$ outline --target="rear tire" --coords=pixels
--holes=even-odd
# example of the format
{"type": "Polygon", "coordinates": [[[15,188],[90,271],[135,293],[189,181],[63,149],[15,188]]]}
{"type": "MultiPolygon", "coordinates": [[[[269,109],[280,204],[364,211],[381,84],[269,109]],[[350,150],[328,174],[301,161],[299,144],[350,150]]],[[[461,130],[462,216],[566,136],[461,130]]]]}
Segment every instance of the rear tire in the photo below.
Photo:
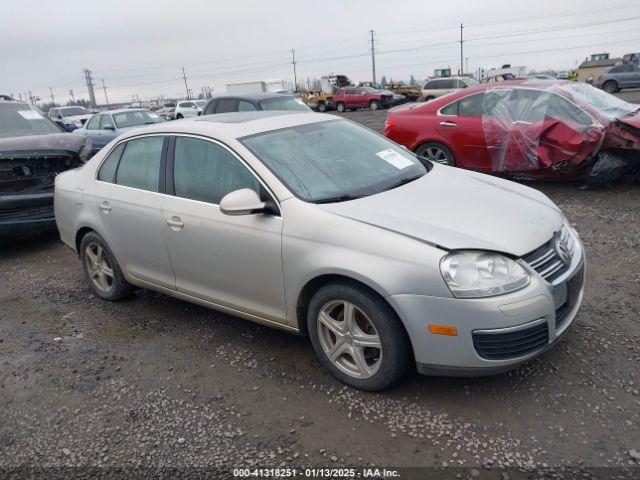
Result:
{"type": "Polygon", "coordinates": [[[435,99],[435,97],[433,96],[428,96],[425,98],[425,102],[427,102],[435,99]]]}
{"type": "Polygon", "coordinates": [[[326,112],[327,108],[326,104],[323,102],[318,102],[317,106],[317,110],[320,112],[326,112]]]}
{"type": "Polygon", "coordinates": [[[182,114],[180,113],[179,112],[176,116],[176,119],[182,119],[184,118],[182,114]]]}
{"type": "Polygon", "coordinates": [[[615,93],[619,91],[619,87],[617,82],[613,80],[607,80],[603,85],[603,90],[606,92],[611,94],[615,93]]]}
{"type": "Polygon", "coordinates": [[[355,283],[347,282],[337,282],[323,286],[313,295],[308,308],[307,322],[309,334],[313,347],[323,365],[339,380],[358,389],[370,391],[377,391],[385,389],[397,381],[405,374],[411,363],[411,350],[404,329],[395,313],[384,300],[366,288],[355,283]]]}
{"type": "Polygon", "coordinates": [[[448,147],[438,142],[428,142],[421,145],[416,149],[415,153],[417,156],[425,158],[435,163],[450,166],[452,167],[456,165],[454,155],[448,147]]]}
{"type": "Polygon", "coordinates": [[[99,297],[108,301],[117,301],[130,295],[134,292],[134,287],[126,281],[117,261],[110,249],[101,237],[96,232],[88,232],[82,239],[80,245],[80,257],[85,275],[93,292],[99,297]]]}
{"type": "Polygon", "coordinates": [[[342,102],[338,102],[336,105],[336,110],[341,113],[345,111],[345,106],[342,102]]]}

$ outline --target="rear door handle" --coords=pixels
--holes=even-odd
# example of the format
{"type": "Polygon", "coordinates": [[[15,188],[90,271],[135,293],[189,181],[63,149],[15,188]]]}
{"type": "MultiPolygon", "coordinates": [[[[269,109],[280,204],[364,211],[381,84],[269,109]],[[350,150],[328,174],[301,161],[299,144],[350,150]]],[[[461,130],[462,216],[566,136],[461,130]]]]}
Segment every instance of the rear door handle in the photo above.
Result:
{"type": "Polygon", "coordinates": [[[441,126],[450,127],[457,127],[457,124],[453,122],[445,121],[444,121],[440,123],[441,126]]]}
{"type": "Polygon", "coordinates": [[[174,231],[178,231],[182,230],[183,227],[184,229],[184,224],[179,217],[175,216],[174,216],[169,219],[166,222],[169,227],[174,231]]]}
{"type": "Polygon", "coordinates": [[[105,214],[109,214],[111,211],[111,207],[107,201],[105,201],[100,204],[99,209],[105,214]]]}

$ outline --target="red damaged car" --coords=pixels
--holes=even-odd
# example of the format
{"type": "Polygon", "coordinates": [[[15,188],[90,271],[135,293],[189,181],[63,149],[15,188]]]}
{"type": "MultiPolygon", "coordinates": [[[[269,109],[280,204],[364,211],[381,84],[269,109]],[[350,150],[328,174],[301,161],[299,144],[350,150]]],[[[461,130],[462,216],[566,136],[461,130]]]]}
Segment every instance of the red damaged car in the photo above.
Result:
{"type": "Polygon", "coordinates": [[[439,163],[490,173],[509,175],[521,178],[556,180],[583,178],[597,173],[607,175],[623,167],[640,165],[640,105],[630,104],[587,84],[572,82],[540,81],[512,81],[468,88],[425,103],[407,104],[390,110],[385,125],[385,135],[419,155],[439,163]]]}
{"type": "Polygon", "coordinates": [[[376,89],[369,87],[360,87],[349,86],[339,89],[333,97],[333,102],[337,111],[342,112],[346,110],[353,110],[361,108],[368,108],[375,110],[382,108],[386,108],[392,105],[393,101],[393,96],[376,89]]]}

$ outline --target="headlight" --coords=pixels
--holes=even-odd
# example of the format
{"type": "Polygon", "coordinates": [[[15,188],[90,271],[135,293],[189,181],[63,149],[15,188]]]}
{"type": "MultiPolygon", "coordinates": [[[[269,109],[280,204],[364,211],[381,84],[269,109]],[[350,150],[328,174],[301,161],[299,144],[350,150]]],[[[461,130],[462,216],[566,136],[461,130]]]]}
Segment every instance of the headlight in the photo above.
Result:
{"type": "Polygon", "coordinates": [[[454,296],[460,298],[478,298],[499,295],[519,290],[529,284],[530,277],[527,271],[520,265],[514,261],[502,255],[494,253],[477,251],[461,251],[452,253],[442,259],[440,266],[443,277],[454,296]]]}

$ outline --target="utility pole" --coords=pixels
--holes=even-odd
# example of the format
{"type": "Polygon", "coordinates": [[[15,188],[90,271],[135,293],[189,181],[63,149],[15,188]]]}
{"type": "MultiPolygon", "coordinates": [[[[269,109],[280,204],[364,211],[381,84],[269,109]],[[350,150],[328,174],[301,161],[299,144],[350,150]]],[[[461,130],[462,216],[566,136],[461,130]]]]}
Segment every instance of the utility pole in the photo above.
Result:
{"type": "Polygon", "coordinates": [[[73,89],[70,89],[69,92],[69,94],[71,98],[72,103],[75,104],[75,100],[74,93],[73,89]]]}
{"type": "Polygon", "coordinates": [[[188,86],[186,74],[185,69],[186,68],[182,67],[183,78],[184,80],[187,98],[187,99],[191,99],[190,90],[188,86]]]}
{"type": "Polygon", "coordinates": [[[376,83],[376,77],[375,56],[375,41],[374,34],[375,34],[374,30],[370,30],[371,53],[372,63],[372,81],[374,86],[376,83]]]}
{"type": "Polygon", "coordinates": [[[91,70],[86,68],[83,69],[90,99],[90,103],[92,108],[96,108],[97,105],[95,96],[93,79],[91,70]]]}
{"type": "Polygon", "coordinates": [[[460,75],[464,75],[464,63],[463,61],[464,57],[463,52],[463,42],[464,44],[463,35],[463,31],[464,27],[462,23],[461,22],[460,29],[460,75]]]}
{"type": "Polygon", "coordinates": [[[297,81],[296,64],[295,55],[295,51],[292,47],[291,51],[292,55],[292,61],[294,78],[294,82],[293,89],[295,93],[297,90],[297,81]]]}
{"type": "Polygon", "coordinates": [[[51,86],[49,87],[50,91],[50,95],[51,93],[50,98],[51,96],[53,106],[55,106],[55,99],[52,87],[51,86]]]}
{"type": "Polygon", "coordinates": [[[107,109],[110,109],[109,100],[108,101],[107,90],[107,86],[106,88],[104,79],[101,79],[103,92],[105,97],[107,109]]]}
{"type": "Polygon", "coordinates": [[[466,71],[469,72],[469,57],[466,57],[465,60],[466,67],[466,71]]]}

